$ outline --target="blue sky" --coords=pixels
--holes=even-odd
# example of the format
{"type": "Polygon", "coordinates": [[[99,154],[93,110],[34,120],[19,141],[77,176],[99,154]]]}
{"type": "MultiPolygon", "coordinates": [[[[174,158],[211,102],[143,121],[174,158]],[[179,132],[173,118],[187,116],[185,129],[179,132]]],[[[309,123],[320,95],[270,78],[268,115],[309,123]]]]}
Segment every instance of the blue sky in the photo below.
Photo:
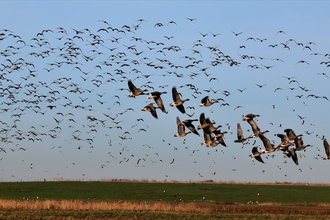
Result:
{"type": "Polygon", "coordinates": [[[325,156],[321,138],[330,136],[325,112],[330,102],[323,98],[314,98],[308,95],[329,96],[329,69],[324,63],[330,59],[326,55],[330,50],[328,25],[329,17],[328,13],[329,3],[325,1],[266,1],[192,1],[92,1],[0,1],[0,11],[3,17],[0,28],[3,38],[0,42],[1,60],[1,119],[2,123],[0,160],[2,181],[26,181],[59,178],[79,180],[119,179],[197,181],[206,180],[248,182],[314,182],[329,183],[329,178],[322,173],[329,162],[321,158],[325,156]],[[299,166],[279,152],[262,155],[265,165],[249,158],[253,146],[263,147],[258,137],[245,146],[236,143],[236,124],[240,122],[246,137],[252,133],[248,123],[242,120],[242,116],[250,113],[261,115],[257,122],[261,130],[269,130],[266,136],[277,146],[281,140],[274,134],[283,133],[285,128],[292,128],[298,134],[303,134],[304,143],[313,146],[298,152],[299,166]],[[227,147],[208,148],[202,145],[203,137],[192,134],[178,138],[172,136],[177,132],[176,119],[198,119],[202,112],[228,133],[224,136],[227,147]],[[158,119],[153,118],[150,113],[141,111],[144,106],[154,102],[145,96],[130,98],[127,83],[129,78],[139,88],[147,84],[148,93],[154,91],[167,91],[162,96],[168,115],[158,110],[158,119]],[[177,109],[169,106],[172,101],[171,89],[175,85],[183,98],[191,99],[184,104],[189,115],[180,113],[177,109]],[[224,100],[209,107],[199,107],[201,99],[208,95],[213,99],[220,98],[224,100]],[[226,56],[240,64],[231,66],[222,59],[226,56]],[[10,71],[10,65],[17,61],[22,69],[10,71]],[[74,51],[68,49],[68,44],[77,48],[75,57],[68,58],[74,51]],[[178,67],[189,65],[194,61],[200,61],[187,69],[178,67]],[[213,52],[208,48],[216,48],[223,56],[213,52]],[[190,89],[186,84],[193,84],[197,90],[190,89]],[[10,90],[14,95],[14,99],[7,96],[10,90]],[[109,27],[126,31],[122,32],[113,31],[109,27]],[[96,39],[102,40],[101,44],[94,44],[96,39]],[[305,117],[303,125],[299,116],[305,117]],[[174,45],[179,51],[170,50],[174,45]],[[50,109],[47,105],[53,105],[57,108],[50,109]],[[83,32],[76,35],[75,29],[83,32]],[[147,63],[164,68],[155,68],[147,63]],[[24,42],[18,42],[18,35],[24,42]],[[52,30],[39,35],[44,30],[52,30]],[[221,62],[213,66],[215,60],[221,62]],[[91,59],[84,60],[83,55],[91,59]],[[273,48],[268,46],[278,44],[273,48]],[[256,84],[265,86],[259,88],[256,84]]]}

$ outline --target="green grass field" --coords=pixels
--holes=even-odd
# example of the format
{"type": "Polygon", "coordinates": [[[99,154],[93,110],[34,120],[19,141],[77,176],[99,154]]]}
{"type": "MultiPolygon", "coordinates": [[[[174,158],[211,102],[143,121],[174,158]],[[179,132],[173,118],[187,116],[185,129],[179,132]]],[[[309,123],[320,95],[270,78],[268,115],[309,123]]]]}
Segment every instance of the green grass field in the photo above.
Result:
{"type": "Polygon", "coordinates": [[[89,182],[78,182],[65,181],[61,182],[6,182],[0,183],[0,199],[33,199],[74,200],[86,200],[93,199],[105,201],[115,201],[119,200],[138,201],[172,201],[181,199],[186,202],[199,201],[214,201],[229,202],[246,203],[250,201],[282,203],[330,203],[330,186],[326,186],[294,184],[287,185],[265,184],[218,184],[198,183],[194,184],[190,183],[159,183],[137,182],[101,182],[97,181],[89,182]]]}
{"type": "Polygon", "coordinates": [[[326,185],[282,184],[240,184],[218,183],[184,183],[140,182],[92,181],[88,182],[72,181],[64,181],[62,182],[6,182],[0,183],[0,219],[216,219],[220,218],[231,219],[317,219],[330,219],[330,186],[326,185]]]}

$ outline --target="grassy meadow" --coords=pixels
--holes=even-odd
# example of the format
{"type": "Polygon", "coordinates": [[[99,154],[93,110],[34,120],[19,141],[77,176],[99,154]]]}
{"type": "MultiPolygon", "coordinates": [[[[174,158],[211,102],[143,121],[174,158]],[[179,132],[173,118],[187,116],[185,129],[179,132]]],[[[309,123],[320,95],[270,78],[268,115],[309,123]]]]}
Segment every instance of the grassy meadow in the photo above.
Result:
{"type": "Polygon", "coordinates": [[[124,181],[64,181],[60,182],[6,182],[0,183],[0,219],[135,219],[202,219],[233,218],[255,219],[259,218],[278,219],[315,219],[316,215],[321,219],[330,219],[330,186],[324,185],[291,184],[215,183],[200,182],[194,183],[179,183],[124,181]]]}

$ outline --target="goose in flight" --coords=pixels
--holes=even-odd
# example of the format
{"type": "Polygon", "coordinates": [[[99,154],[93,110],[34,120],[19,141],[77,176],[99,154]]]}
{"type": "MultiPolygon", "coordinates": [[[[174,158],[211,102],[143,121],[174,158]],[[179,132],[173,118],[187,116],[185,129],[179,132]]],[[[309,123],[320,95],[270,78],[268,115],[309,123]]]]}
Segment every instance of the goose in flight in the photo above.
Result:
{"type": "Polygon", "coordinates": [[[284,134],[277,134],[275,135],[281,139],[281,143],[277,146],[278,149],[284,151],[288,150],[289,147],[294,145],[294,143],[290,142],[289,138],[284,134]]]}
{"type": "Polygon", "coordinates": [[[330,147],[329,143],[328,143],[326,138],[324,138],[323,141],[323,143],[327,157],[324,158],[324,160],[330,160],[330,147]]]}
{"type": "Polygon", "coordinates": [[[215,131],[220,127],[221,127],[223,126],[219,125],[216,127],[213,126],[214,122],[210,122],[212,121],[208,118],[205,118],[205,114],[203,113],[201,113],[200,118],[200,124],[197,128],[198,130],[203,129],[203,131],[209,134],[210,134],[215,131]]]}
{"type": "Polygon", "coordinates": [[[253,159],[254,158],[258,161],[262,163],[264,163],[263,158],[262,160],[261,156],[263,153],[258,151],[258,147],[253,147],[252,150],[252,154],[248,155],[253,159]]]}
{"type": "Polygon", "coordinates": [[[156,92],[151,92],[151,93],[148,97],[148,99],[152,99],[153,98],[160,110],[161,108],[162,112],[166,113],[167,115],[167,111],[165,109],[162,98],[160,96],[163,94],[167,94],[166,90],[165,92],[160,92],[154,91],[156,92]]]}
{"type": "Polygon", "coordinates": [[[185,112],[186,114],[185,109],[183,105],[184,102],[189,101],[189,99],[184,99],[183,101],[180,97],[178,92],[177,91],[176,87],[174,86],[172,89],[172,97],[174,102],[169,105],[172,107],[176,107],[180,112],[184,114],[185,112]]]}
{"type": "Polygon", "coordinates": [[[211,100],[210,101],[209,96],[205,96],[201,101],[200,107],[201,106],[207,107],[213,105],[214,103],[218,103],[219,99],[211,100]]]}
{"type": "Polygon", "coordinates": [[[259,115],[252,114],[248,114],[244,116],[243,117],[243,121],[247,121],[250,125],[252,129],[253,133],[253,134],[248,137],[250,138],[254,138],[259,136],[259,134],[263,134],[267,132],[268,132],[268,130],[261,132],[260,129],[257,124],[254,120],[255,117],[259,117],[259,115]]]}
{"type": "Polygon", "coordinates": [[[286,134],[289,140],[295,140],[296,137],[302,136],[302,134],[296,135],[294,131],[292,129],[288,128],[289,129],[285,129],[284,132],[286,132],[286,134]]]}
{"type": "Polygon", "coordinates": [[[297,151],[293,148],[289,148],[291,149],[285,151],[284,153],[287,157],[292,158],[292,159],[296,165],[299,165],[298,158],[296,152],[297,151]]]}
{"type": "Polygon", "coordinates": [[[200,143],[203,145],[203,144],[207,146],[205,147],[216,147],[219,143],[210,135],[212,134],[209,134],[204,131],[203,133],[204,135],[204,142],[200,143]]]}
{"type": "Polygon", "coordinates": [[[200,135],[193,124],[191,123],[194,121],[198,121],[198,119],[187,119],[181,122],[184,124],[190,131],[193,131],[191,132],[197,135],[200,136],[200,135]]]}
{"type": "Polygon", "coordinates": [[[206,114],[202,113],[200,115],[199,122],[200,120],[200,124],[197,128],[198,130],[203,129],[209,126],[210,125],[206,123],[206,120],[205,115],[206,114]]]}
{"type": "Polygon", "coordinates": [[[157,113],[156,110],[156,106],[155,108],[151,102],[150,104],[149,104],[142,109],[142,111],[150,112],[154,118],[158,119],[157,113]]]}
{"type": "Polygon", "coordinates": [[[302,138],[303,137],[296,137],[294,141],[295,147],[295,151],[298,151],[305,150],[306,147],[310,147],[312,145],[307,144],[309,145],[304,145],[302,138]]]}
{"type": "Polygon", "coordinates": [[[279,149],[275,148],[274,147],[273,143],[272,145],[269,139],[262,134],[259,134],[259,137],[261,141],[262,141],[265,148],[266,149],[262,150],[262,153],[268,153],[273,152],[279,149]]]}
{"type": "Polygon", "coordinates": [[[215,133],[216,132],[218,128],[223,127],[220,125],[215,126],[212,124],[215,124],[215,122],[211,122],[209,118],[206,118],[206,123],[210,125],[207,127],[207,130],[211,133],[215,133]]]}
{"type": "Polygon", "coordinates": [[[128,86],[131,92],[133,92],[128,96],[131,97],[135,97],[139,95],[147,95],[144,92],[148,91],[146,90],[142,90],[136,87],[131,80],[128,80],[128,86]]]}
{"type": "Polygon", "coordinates": [[[244,138],[243,133],[243,131],[240,124],[241,123],[237,123],[237,140],[234,140],[235,143],[242,143],[246,141],[248,139],[250,138],[248,137],[249,138],[244,138]]]}
{"type": "Polygon", "coordinates": [[[184,123],[182,123],[180,119],[178,118],[180,117],[176,117],[176,120],[178,133],[174,134],[174,137],[183,137],[190,133],[191,133],[191,131],[187,132],[185,132],[185,127],[184,123]]]}
{"type": "Polygon", "coordinates": [[[224,134],[228,133],[226,131],[222,132],[219,130],[217,130],[212,133],[214,133],[214,137],[217,139],[218,143],[222,145],[223,146],[227,147],[227,146],[223,138],[224,134]]]}

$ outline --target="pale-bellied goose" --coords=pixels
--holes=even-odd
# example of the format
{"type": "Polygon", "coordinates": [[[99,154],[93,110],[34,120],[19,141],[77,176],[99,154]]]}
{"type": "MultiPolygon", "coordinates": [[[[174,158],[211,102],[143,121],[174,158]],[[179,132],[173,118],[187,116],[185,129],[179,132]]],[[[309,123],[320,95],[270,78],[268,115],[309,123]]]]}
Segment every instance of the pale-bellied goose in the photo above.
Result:
{"type": "Polygon", "coordinates": [[[258,147],[253,147],[252,150],[252,154],[248,155],[253,159],[254,158],[258,161],[262,163],[264,163],[263,159],[261,158],[262,152],[260,152],[258,151],[258,147]]]}
{"type": "Polygon", "coordinates": [[[184,124],[190,131],[193,131],[191,132],[197,135],[200,136],[200,135],[193,124],[191,123],[194,121],[198,121],[198,119],[187,119],[181,122],[184,124]]]}
{"type": "Polygon", "coordinates": [[[305,150],[306,147],[310,147],[312,145],[304,145],[302,138],[303,137],[296,137],[294,141],[295,147],[295,151],[298,151],[305,150]]]}
{"type": "Polygon", "coordinates": [[[203,144],[207,146],[205,147],[216,147],[219,143],[213,138],[212,138],[211,134],[209,134],[205,132],[203,132],[204,136],[204,142],[200,143],[203,145],[203,144]]]}
{"type": "Polygon", "coordinates": [[[253,134],[249,136],[249,138],[253,138],[258,137],[259,134],[263,134],[267,132],[268,132],[268,130],[261,132],[260,129],[257,124],[253,119],[253,118],[258,117],[260,116],[258,115],[252,114],[248,114],[242,117],[243,121],[247,121],[250,125],[252,129],[253,133],[253,134]]]}
{"type": "Polygon", "coordinates": [[[294,143],[290,142],[288,137],[284,134],[276,134],[277,137],[281,138],[281,143],[276,147],[280,150],[284,151],[288,150],[289,147],[294,145],[294,143]]]}
{"type": "Polygon", "coordinates": [[[174,134],[174,137],[183,137],[190,133],[191,133],[191,131],[187,132],[185,132],[185,127],[184,123],[182,123],[180,119],[178,118],[180,117],[176,117],[176,120],[178,133],[174,134]]]}
{"type": "Polygon", "coordinates": [[[156,92],[151,92],[151,93],[148,97],[148,99],[152,99],[153,98],[160,110],[161,108],[162,112],[167,113],[167,111],[166,111],[164,106],[163,101],[160,96],[163,94],[167,94],[166,90],[165,92],[161,92],[155,91],[156,92]]]}
{"type": "Polygon", "coordinates": [[[183,105],[184,102],[189,101],[189,99],[184,99],[183,101],[180,97],[178,92],[177,91],[176,87],[174,87],[176,86],[172,87],[172,97],[174,102],[169,105],[172,107],[177,107],[177,108],[180,112],[184,114],[185,112],[186,114],[185,109],[183,105]]]}
{"type": "Polygon", "coordinates": [[[275,146],[272,144],[271,143],[269,139],[262,134],[259,134],[259,137],[261,141],[262,141],[265,148],[265,149],[261,151],[264,153],[268,153],[273,152],[277,150],[278,149],[273,147],[275,146]]]}
{"type": "Polygon", "coordinates": [[[220,125],[215,126],[212,124],[215,124],[215,122],[211,122],[209,118],[206,118],[206,123],[210,124],[209,125],[207,129],[208,131],[212,133],[216,132],[218,128],[223,127],[220,125]]]}
{"type": "Polygon", "coordinates": [[[212,102],[209,98],[209,96],[204,97],[201,101],[200,107],[201,106],[207,107],[213,105],[214,103],[218,103],[219,99],[215,99],[214,102],[212,99],[212,102]]]}
{"type": "Polygon", "coordinates": [[[208,118],[205,118],[205,114],[203,113],[201,113],[200,118],[200,124],[197,128],[198,130],[203,129],[203,131],[209,134],[210,134],[215,131],[219,128],[223,126],[219,125],[215,127],[212,125],[216,123],[214,122],[210,122],[212,121],[208,118]]]}
{"type": "Polygon", "coordinates": [[[205,114],[203,113],[200,114],[200,119],[199,117],[200,124],[197,128],[198,130],[206,128],[209,126],[209,123],[206,122],[205,114]]]}
{"type": "Polygon", "coordinates": [[[131,92],[133,92],[128,96],[131,97],[135,97],[139,95],[148,95],[143,92],[145,92],[148,90],[142,90],[138,88],[133,84],[131,80],[128,80],[128,86],[131,92]]]}
{"type": "Polygon", "coordinates": [[[142,111],[150,112],[154,118],[155,117],[157,120],[158,118],[156,110],[156,106],[155,108],[151,102],[150,104],[149,104],[142,109],[142,111]]]}
{"type": "Polygon", "coordinates": [[[325,150],[325,152],[327,156],[327,157],[323,159],[328,160],[330,160],[330,146],[326,139],[326,138],[323,139],[323,143],[325,150]]]}

